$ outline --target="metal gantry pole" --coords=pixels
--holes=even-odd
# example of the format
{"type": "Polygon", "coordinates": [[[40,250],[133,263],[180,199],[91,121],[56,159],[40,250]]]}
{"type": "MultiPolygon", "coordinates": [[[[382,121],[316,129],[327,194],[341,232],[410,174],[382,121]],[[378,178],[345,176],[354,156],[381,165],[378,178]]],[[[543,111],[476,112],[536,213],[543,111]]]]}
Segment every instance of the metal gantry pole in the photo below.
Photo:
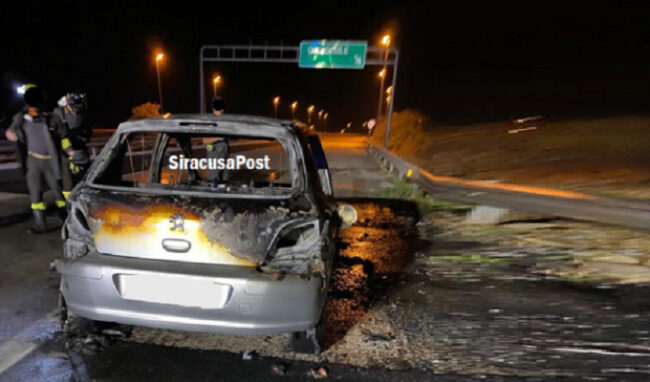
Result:
{"type": "Polygon", "coordinates": [[[393,68],[392,89],[392,93],[390,97],[390,101],[386,123],[386,127],[384,143],[384,148],[388,149],[389,140],[393,109],[396,89],[396,84],[397,74],[399,55],[399,50],[395,49],[394,64],[393,68]]]}
{"type": "Polygon", "coordinates": [[[200,108],[199,113],[204,115],[205,111],[205,105],[204,82],[204,50],[205,46],[200,49],[200,77],[199,81],[200,103],[200,108]]]}
{"type": "MultiPolygon", "coordinates": [[[[204,114],[206,109],[205,92],[205,75],[203,65],[208,62],[240,62],[257,63],[261,62],[270,63],[287,63],[298,64],[299,60],[299,47],[295,46],[290,47],[282,46],[270,46],[266,45],[262,46],[246,45],[242,46],[236,45],[206,45],[200,48],[200,77],[199,82],[200,104],[200,112],[204,114]],[[217,57],[205,57],[205,49],[217,50],[217,57]],[[281,54],[277,57],[267,55],[270,50],[276,51],[280,50],[281,54]],[[247,55],[243,57],[236,55],[238,50],[247,52],[247,55]],[[283,51],[291,51],[295,53],[289,57],[285,56],[283,51]],[[225,49],[226,52],[230,52],[230,55],[225,56],[220,53],[225,49]],[[260,56],[256,56],[251,53],[254,51],[262,53],[260,56]]],[[[398,48],[388,48],[372,46],[368,48],[368,53],[372,53],[379,54],[379,58],[366,58],[366,65],[381,66],[385,68],[392,65],[392,92],[389,103],[386,121],[386,129],[384,143],[384,147],[388,148],[396,88],[399,52],[398,48]],[[395,55],[392,59],[388,59],[391,52],[395,55]]],[[[311,125],[311,113],[307,110],[308,124],[311,125]]],[[[383,88],[380,94],[380,106],[383,102],[383,88]]]]}

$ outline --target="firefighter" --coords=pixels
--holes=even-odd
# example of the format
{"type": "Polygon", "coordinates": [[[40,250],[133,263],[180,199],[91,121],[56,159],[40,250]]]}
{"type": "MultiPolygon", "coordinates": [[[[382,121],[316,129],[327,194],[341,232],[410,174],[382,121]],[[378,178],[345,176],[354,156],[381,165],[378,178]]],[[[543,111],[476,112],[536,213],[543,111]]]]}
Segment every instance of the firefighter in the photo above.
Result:
{"type": "Polygon", "coordinates": [[[54,109],[53,114],[64,127],[67,132],[67,141],[63,144],[72,147],[73,152],[73,156],[66,155],[65,147],[60,151],[60,155],[62,186],[62,192],[66,200],[75,184],[81,180],[89,163],[89,159],[87,143],[90,139],[91,131],[86,120],[86,95],[78,93],[69,93],[58,100],[58,107],[54,109]]]}
{"type": "MultiPolygon", "coordinates": [[[[59,212],[59,217],[63,220],[66,215],[66,204],[58,182],[60,178],[59,155],[58,144],[65,146],[66,133],[63,126],[59,123],[49,114],[42,111],[41,107],[45,100],[44,92],[34,85],[27,85],[24,95],[25,107],[13,117],[11,124],[5,133],[7,139],[17,142],[23,165],[26,170],[26,178],[34,220],[34,225],[30,228],[29,233],[39,234],[47,231],[45,219],[45,205],[42,198],[42,180],[44,179],[54,195],[55,202],[59,212]]],[[[64,148],[69,155],[73,154],[70,146],[64,148]]]]}

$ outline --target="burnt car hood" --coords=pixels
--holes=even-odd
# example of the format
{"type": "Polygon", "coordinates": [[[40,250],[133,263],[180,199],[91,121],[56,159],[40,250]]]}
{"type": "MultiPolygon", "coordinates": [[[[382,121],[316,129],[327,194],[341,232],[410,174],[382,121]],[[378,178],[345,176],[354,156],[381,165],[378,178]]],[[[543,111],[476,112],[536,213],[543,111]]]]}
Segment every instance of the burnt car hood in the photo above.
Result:
{"type": "MultiPolygon", "coordinates": [[[[172,260],[239,265],[264,266],[273,259],[274,245],[280,235],[287,229],[300,223],[317,221],[318,213],[306,196],[289,196],[285,198],[229,198],[136,194],[86,188],[79,189],[72,201],[72,209],[80,208],[86,217],[94,243],[100,253],[133,257],[162,258],[155,255],[160,252],[163,259],[172,260]],[[192,249],[180,254],[169,253],[160,248],[161,241],[170,239],[190,242],[192,249]]],[[[306,273],[322,266],[307,266],[302,272],[306,273]]]]}

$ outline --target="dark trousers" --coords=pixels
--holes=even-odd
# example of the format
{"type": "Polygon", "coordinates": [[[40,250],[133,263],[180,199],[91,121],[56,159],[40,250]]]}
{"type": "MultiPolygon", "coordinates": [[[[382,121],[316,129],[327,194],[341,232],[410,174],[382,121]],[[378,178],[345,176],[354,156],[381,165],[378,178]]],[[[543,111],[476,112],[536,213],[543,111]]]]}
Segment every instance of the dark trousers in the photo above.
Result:
{"type": "Polygon", "coordinates": [[[70,192],[74,185],[74,180],[73,175],[70,169],[70,160],[64,155],[60,155],[61,170],[61,174],[62,190],[65,192],[70,192]]]}
{"type": "Polygon", "coordinates": [[[26,163],[27,167],[26,179],[32,205],[42,203],[42,181],[44,177],[48,186],[53,193],[58,206],[64,199],[56,177],[52,170],[51,159],[40,159],[28,154],[26,163]]]}

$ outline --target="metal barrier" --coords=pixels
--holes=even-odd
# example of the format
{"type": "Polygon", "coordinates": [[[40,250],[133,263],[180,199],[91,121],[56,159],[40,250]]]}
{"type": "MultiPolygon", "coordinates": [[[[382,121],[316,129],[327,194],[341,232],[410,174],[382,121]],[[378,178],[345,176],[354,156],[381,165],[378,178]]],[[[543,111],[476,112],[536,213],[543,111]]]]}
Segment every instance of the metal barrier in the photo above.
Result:
{"type": "Polygon", "coordinates": [[[367,148],[370,154],[372,154],[375,158],[379,160],[380,164],[390,172],[395,174],[399,179],[408,178],[411,180],[418,181],[420,180],[420,171],[419,167],[390,152],[386,148],[379,147],[367,142],[367,148]]]}

